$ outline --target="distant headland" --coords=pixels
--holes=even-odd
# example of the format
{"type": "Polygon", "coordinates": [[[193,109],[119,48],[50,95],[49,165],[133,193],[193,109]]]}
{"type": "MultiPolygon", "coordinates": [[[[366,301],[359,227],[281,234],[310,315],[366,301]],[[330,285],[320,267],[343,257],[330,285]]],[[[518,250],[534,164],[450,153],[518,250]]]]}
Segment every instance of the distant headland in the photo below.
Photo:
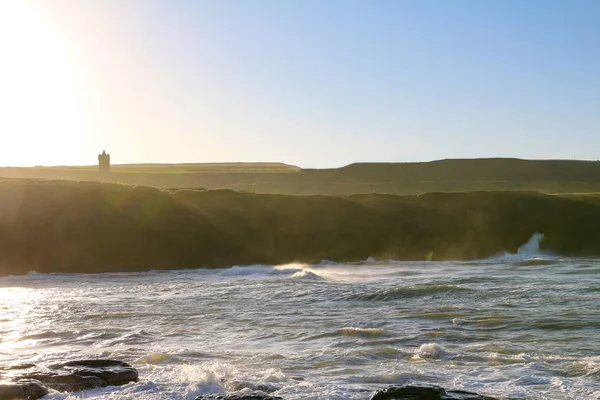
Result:
{"type": "Polygon", "coordinates": [[[513,253],[536,233],[543,233],[542,250],[556,254],[578,256],[600,256],[600,245],[597,239],[600,225],[600,198],[593,195],[553,196],[530,192],[431,193],[418,196],[396,196],[376,194],[345,196],[291,196],[244,193],[227,190],[163,190],[150,187],[91,182],[20,180],[2,180],[0,184],[0,275],[23,274],[31,270],[39,272],[95,272],[224,267],[235,265],[267,264],[273,265],[297,261],[312,263],[325,259],[342,262],[353,262],[367,259],[428,260],[480,259],[507,252],[513,253]]]}
{"type": "Polygon", "coordinates": [[[351,262],[373,257],[384,259],[417,260],[479,259],[503,252],[514,252],[536,232],[544,233],[544,249],[558,254],[600,256],[597,231],[600,224],[600,167],[598,162],[559,160],[481,159],[465,160],[444,160],[421,163],[359,163],[336,169],[304,169],[280,163],[176,164],[146,164],[110,165],[110,155],[103,151],[98,157],[98,166],[69,167],[0,168],[0,275],[25,273],[30,270],[41,272],[93,272],[191,268],[255,264],[278,264],[296,261],[317,262],[323,259],[351,262]]]}
{"type": "Polygon", "coordinates": [[[594,161],[559,160],[526,160],[510,158],[470,159],[450,159],[427,162],[395,163],[357,163],[334,169],[306,169],[282,163],[198,163],[176,164],[124,164],[110,165],[110,155],[103,151],[98,157],[98,166],[64,166],[23,168],[13,167],[0,168],[0,177],[27,179],[58,179],[82,181],[96,181],[170,188],[229,189],[257,193],[303,195],[346,195],[371,193],[409,195],[431,192],[457,192],[487,190],[502,191],[526,190],[547,193],[591,193],[600,192],[600,162],[594,161]]]}

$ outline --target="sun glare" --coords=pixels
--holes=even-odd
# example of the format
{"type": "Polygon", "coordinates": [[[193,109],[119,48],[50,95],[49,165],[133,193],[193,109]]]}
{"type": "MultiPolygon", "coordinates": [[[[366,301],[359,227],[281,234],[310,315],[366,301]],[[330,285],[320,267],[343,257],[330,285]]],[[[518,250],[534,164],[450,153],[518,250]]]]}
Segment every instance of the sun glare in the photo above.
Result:
{"type": "Polygon", "coordinates": [[[79,108],[77,78],[74,60],[66,43],[40,9],[33,2],[13,0],[0,1],[0,94],[0,133],[3,145],[0,150],[1,164],[25,165],[57,162],[72,150],[79,138],[81,112],[79,108]]]}
{"type": "Polygon", "coordinates": [[[19,302],[30,299],[36,295],[34,290],[15,287],[7,287],[3,288],[0,288],[0,307],[8,305],[12,303],[19,302]]]}
{"type": "MultiPolygon", "coordinates": [[[[3,333],[0,343],[0,351],[13,351],[19,339],[27,330],[31,330],[31,327],[24,323],[25,317],[35,309],[35,304],[40,295],[39,291],[31,288],[13,287],[0,287],[0,329],[3,333]]],[[[21,343],[21,346],[35,344],[33,343],[21,343]]]]}

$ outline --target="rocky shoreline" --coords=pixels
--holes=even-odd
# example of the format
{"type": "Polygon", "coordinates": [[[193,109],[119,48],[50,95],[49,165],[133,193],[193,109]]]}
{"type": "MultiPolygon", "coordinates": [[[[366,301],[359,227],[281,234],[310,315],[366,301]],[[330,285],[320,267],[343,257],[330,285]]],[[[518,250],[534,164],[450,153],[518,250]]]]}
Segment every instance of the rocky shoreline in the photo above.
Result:
{"type": "MultiPolygon", "coordinates": [[[[498,400],[495,398],[481,395],[471,392],[459,390],[449,390],[436,386],[413,386],[409,385],[399,386],[393,385],[384,389],[375,391],[368,400],[498,400]]],[[[199,396],[194,400],[285,400],[281,397],[268,395],[257,392],[252,393],[213,394],[199,396]]]]}
{"type": "MultiPolygon", "coordinates": [[[[6,382],[0,384],[0,400],[34,400],[42,398],[48,394],[50,389],[62,392],[77,392],[101,387],[114,386],[119,386],[138,381],[138,371],[129,364],[121,361],[100,359],[73,361],[41,367],[31,364],[13,365],[0,368],[0,382],[6,382]]],[[[436,386],[401,386],[393,385],[376,391],[370,396],[370,400],[498,400],[494,398],[460,390],[449,390],[436,386]]],[[[260,390],[252,390],[245,388],[238,392],[230,393],[215,393],[198,396],[195,400],[285,400],[280,397],[272,395],[260,390]]]]}
{"type": "Polygon", "coordinates": [[[49,388],[62,392],[72,392],[110,386],[120,386],[138,380],[138,371],[127,363],[114,360],[94,359],[96,360],[81,360],[49,365],[41,368],[32,364],[14,365],[0,368],[0,381],[6,381],[10,383],[0,384],[0,400],[19,400],[23,399],[30,400],[41,398],[49,393],[49,388]]]}

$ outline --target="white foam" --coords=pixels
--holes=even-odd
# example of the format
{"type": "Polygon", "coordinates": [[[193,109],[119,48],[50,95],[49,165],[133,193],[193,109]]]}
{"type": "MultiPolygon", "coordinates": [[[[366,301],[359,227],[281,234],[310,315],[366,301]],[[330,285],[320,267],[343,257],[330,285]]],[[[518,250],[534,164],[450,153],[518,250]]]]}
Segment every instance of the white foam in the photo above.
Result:
{"type": "Polygon", "coordinates": [[[322,278],[319,275],[312,271],[308,264],[293,263],[274,266],[261,265],[241,266],[236,266],[221,270],[221,276],[228,277],[250,277],[254,278],[278,276],[288,276],[296,278],[322,278]]]}
{"type": "Polygon", "coordinates": [[[250,266],[233,266],[233,267],[221,270],[221,275],[229,277],[241,276],[258,275],[272,275],[281,273],[280,270],[270,266],[262,265],[252,265],[250,266]]]}
{"type": "Polygon", "coordinates": [[[300,278],[314,280],[324,280],[324,278],[313,272],[306,270],[303,270],[296,272],[291,276],[294,278],[300,278]]]}
{"type": "Polygon", "coordinates": [[[338,330],[338,334],[345,336],[351,336],[372,337],[376,337],[380,336],[384,334],[384,330],[381,328],[359,327],[345,327],[338,330]]]}
{"type": "Polygon", "coordinates": [[[446,349],[443,346],[436,343],[427,343],[422,345],[417,349],[415,350],[413,358],[418,359],[437,359],[447,355],[446,349]]]}
{"type": "Polygon", "coordinates": [[[180,374],[178,378],[184,382],[190,382],[186,388],[185,393],[185,398],[192,398],[199,395],[210,393],[222,393],[226,391],[224,384],[226,380],[230,380],[233,376],[237,375],[235,369],[229,365],[215,362],[206,364],[196,365],[184,365],[180,367],[180,374]]]}
{"type": "Polygon", "coordinates": [[[168,359],[172,357],[170,356],[172,355],[164,353],[156,352],[141,357],[134,361],[132,362],[135,364],[157,364],[168,359]]]}
{"type": "Polygon", "coordinates": [[[309,267],[309,264],[301,263],[289,263],[285,264],[281,264],[274,267],[275,269],[283,271],[290,270],[301,270],[309,267]]]}

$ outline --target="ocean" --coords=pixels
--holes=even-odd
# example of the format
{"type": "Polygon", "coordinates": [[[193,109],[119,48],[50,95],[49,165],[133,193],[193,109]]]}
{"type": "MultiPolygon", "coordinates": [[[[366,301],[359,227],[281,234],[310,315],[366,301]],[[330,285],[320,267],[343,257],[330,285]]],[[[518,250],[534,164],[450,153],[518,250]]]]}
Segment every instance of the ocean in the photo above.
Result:
{"type": "Polygon", "coordinates": [[[317,265],[295,264],[276,266],[234,266],[230,268],[95,274],[31,274],[0,278],[0,366],[15,363],[35,363],[41,365],[80,358],[109,358],[131,362],[140,372],[140,381],[120,387],[103,388],[71,394],[54,392],[43,399],[192,399],[203,393],[236,391],[244,388],[268,390],[285,399],[368,399],[372,391],[394,384],[436,384],[449,389],[458,388],[498,397],[537,399],[600,399],[600,260],[572,258],[535,254],[538,239],[534,239],[518,254],[507,254],[485,260],[465,262],[410,262],[371,260],[350,264],[325,261],[317,265]]]}

